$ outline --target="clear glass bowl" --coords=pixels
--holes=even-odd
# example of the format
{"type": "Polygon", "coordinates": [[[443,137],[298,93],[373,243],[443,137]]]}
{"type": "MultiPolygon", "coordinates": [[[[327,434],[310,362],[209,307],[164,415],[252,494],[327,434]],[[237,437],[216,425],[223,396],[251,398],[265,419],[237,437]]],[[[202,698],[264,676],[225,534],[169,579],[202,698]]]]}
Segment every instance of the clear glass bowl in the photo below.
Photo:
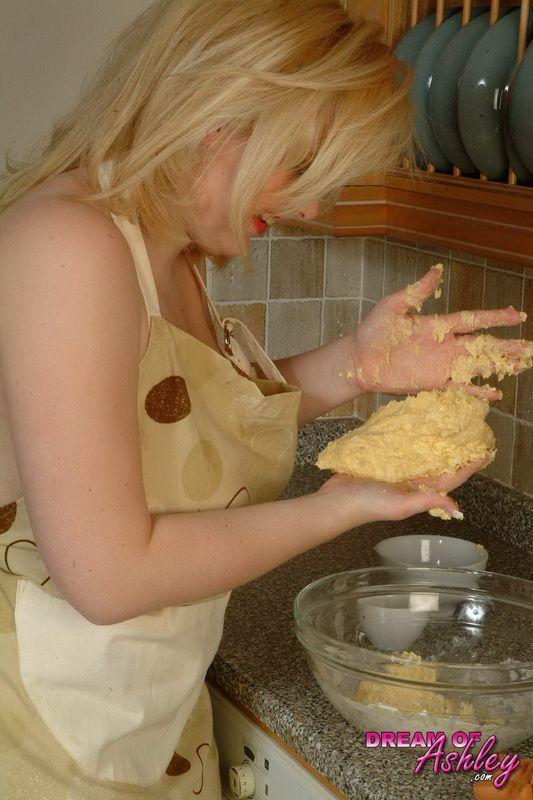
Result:
{"type": "Polygon", "coordinates": [[[448,568],[402,567],[376,567],[333,574],[312,582],[299,592],[293,604],[297,637],[305,649],[311,669],[324,694],[344,718],[362,731],[444,731],[449,739],[454,731],[481,731],[483,740],[496,734],[498,750],[506,749],[533,735],[533,582],[496,573],[448,568]]]}

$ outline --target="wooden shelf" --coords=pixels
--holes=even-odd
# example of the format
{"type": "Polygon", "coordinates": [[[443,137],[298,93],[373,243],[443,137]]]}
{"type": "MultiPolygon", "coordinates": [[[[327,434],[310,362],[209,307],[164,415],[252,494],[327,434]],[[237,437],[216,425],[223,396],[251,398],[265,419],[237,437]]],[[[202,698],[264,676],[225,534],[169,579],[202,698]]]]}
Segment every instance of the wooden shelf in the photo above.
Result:
{"type": "Polygon", "coordinates": [[[314,232],[338,237],[383,235],[471,252],[499,260],[523,264],[533,269],[533,189],[451,176],[418,172],[412,176],[406,169],[398,169],[382,174],[373,175],[363,183],[345,186],[334,209],[305,227],[314,232]]]}
{"type": "MultiPolygon", "coordinates": [[[[508,183],[497,183],[478,178],[464,178],[457,174],[449,175],[420,171],[413,174],[399,168],[388,172],[366,176],[365,180],[344,188],[334,209],[303,227],[313,232],[337,237],[381,235],[469,252],[499,260],[502,266],[520,263],[533,270],[533,187],[517,187],[514,174],[510,169],[508,183]]],[[[440,21],[446,5],[463,5],[463,25],[468,21],[472,4],[490,7],[492,21],[497,22],[501,6],[516,4],[516,0],[475,0],[453,3],[449,0],[341,0],[346,9],[355,16],[359,13],[381,24],[385,41],[393,48],[410,28],[433,11],[440,21]]],[[[517,65],[523,56],[527,14],[531,0],[520,0],[522,11],[521,33],[517,42],[517,65]]]]}

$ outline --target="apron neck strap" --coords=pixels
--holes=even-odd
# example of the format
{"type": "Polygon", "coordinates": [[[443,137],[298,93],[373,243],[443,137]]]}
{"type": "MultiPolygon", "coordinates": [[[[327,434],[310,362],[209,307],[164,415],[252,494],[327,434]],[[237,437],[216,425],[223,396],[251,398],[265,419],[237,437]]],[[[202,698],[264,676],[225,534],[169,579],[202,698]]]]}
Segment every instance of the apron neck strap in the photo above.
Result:
{"type": "Polygon", "coordinates": [[[188,254],[184,252],[186,260],[193,271],[205,296],[214,319],[218,325],[223,337],[225,353],[228,358],[239,370],[244,371],[249,377],[252,370],[251,365],[243,350],[235,338],[234,333],[235,328],[241,330],[250,351],[263,372],[269,379],[286,383],[281,373],[260,345],[252,333],[242,321],[229,317],[222,319],[219,314],[215,304],[209,294],[206,286],[195,263],[189,258],[188,254]]]}
{"type": "Polygon", "coordinates": [[[201,289],[205,295],[209,308],[214,318],[223,331],[223,322],[219,314],[215,304],[209,294],[207,288],[195,263],[190,258],[186,251],[184,251],[184,255],[189,265],[195,274],[201,289]]]}

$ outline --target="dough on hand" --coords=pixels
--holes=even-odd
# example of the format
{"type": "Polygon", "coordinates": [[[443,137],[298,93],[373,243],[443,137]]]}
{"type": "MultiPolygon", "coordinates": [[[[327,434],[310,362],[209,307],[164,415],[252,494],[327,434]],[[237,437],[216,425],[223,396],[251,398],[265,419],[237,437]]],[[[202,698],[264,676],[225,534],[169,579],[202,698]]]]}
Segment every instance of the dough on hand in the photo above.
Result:
{"type": "Polygon", "coordinates": [[[451,474],[467,463],[489,456],[493,459],[496,453],[494,436],[485,419],[489,409],[489,400],[471,395],[458,387],[444,390],[423,391],[402,401],[391,401],[374,412],[367,422],[328,444],[316,461],[316,466],[355,477],[368,478],[391,483],[399,483],[447,473],[451,474]]]}

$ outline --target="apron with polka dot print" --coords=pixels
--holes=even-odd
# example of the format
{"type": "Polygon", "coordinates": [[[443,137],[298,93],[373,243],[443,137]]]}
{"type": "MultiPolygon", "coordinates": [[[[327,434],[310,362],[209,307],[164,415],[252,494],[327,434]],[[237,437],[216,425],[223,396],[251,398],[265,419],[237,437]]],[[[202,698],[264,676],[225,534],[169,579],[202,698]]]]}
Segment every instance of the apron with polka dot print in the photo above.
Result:
{"type": "MultiPolygon", "coordinates": [[[[23,496],[0,509],[0,798],[9,800],[112,800],[133,795],[164,800],[190,800],[197,796],[218,800],[221,794],[217,752],[205,674],[219,646],[230,591],[198,602],[169,607],[112,625],[93,625],[65,600],[50,577],[35,544],[23,496]]],[[[161,317],[154,279],[139,224],[112,215],[131,248],[149,319],[149,343],[139,365],[137,406],[144,488],[150,513],[159,514],[235,507],[275,500],[287,484],[294,466],[300,390],[287,383],[248,329],[234,317],[221,320],[193,261],[189,262],[207,297],[222,344],[219,352],[161,317]],[[250,364],[250,354],[267,378],[258,378],[250,364]]],[[[103,186],[109,173],[107,163],[99,173],[103,186]]]]}

